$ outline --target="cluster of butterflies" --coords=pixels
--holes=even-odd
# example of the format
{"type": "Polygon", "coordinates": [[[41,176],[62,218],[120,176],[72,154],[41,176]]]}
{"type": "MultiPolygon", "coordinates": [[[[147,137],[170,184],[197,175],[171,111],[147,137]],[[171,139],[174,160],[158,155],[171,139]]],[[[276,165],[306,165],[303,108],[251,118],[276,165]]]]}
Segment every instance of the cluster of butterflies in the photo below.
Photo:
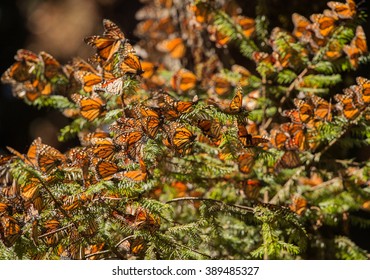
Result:
{"type": "Polygon", "coordinates": [[[32,103],[41,96],[49,96],[55,93],[62,93],[65,89],[68,80],[65,71],[59,62],[49,54],[43,51],[38,54],[36,54],[31,51],[23,49],[19,49],[15,57],[16,62],[4,72],[1,78],[1,82],[11,84],[13,94],[17,97],[25,100],[30,103],[32,103]]]}
{"type": "Polygon", "coordinates": [[[242,10],[238,4],[234,1],[230,1],[218,2],[213,5],[209,3],[200,1],[193,4],[189,7],[190,12],[190,20],[194,21],[194,26],[198,29],[202,29],[206,24],[206,29],[209,35],[211,40],[214,41],[217,47],[221,48],[227,45],[231,41],[231,37],[216,26],[215,21],[214,12],[215,10],[222,11],[230,15],[235,24],[239,25],[242,31],[243,36],[249,39],[255,35],[256,26],[256,22],[253,18],[247,17],[242,15],[242,10]]]}
{"type": "MultiPolygon", "coordinates": [[[[161,77],[161,72],[168,70],[176,72],[171,76],[170,87],[180,94],[191,91],[197,86],[208,89],[210,95],[214,94],[222,96],[228,95],[239,81],[244,87],[250,74],[248,70],[239,65],[232,66],[232,71],[242,76],[238,81],[231,80],[221,72],[222,68],[221,58],[210,48],[204,48],[205,40],[201,35],[203,30],[209,35],[208,39],[215,41],[215,47],[225,47],[231,39],[215,27],[215,11],[222,11],[231,15],[233,20],[242,27],[243,33],[249,39],[255,32],[255,20],[242,16],[242,10],[236,1],[215,1],[211,3],[200,1],[180,5],[173,1],[145,1],[143,8],[137,12],[136,17],[140,22],[135,31],[136,35],[143,40],[137,43],[146,50],[141,54],[145,59],[142,64],[145,71],[143,75],[144,83],[154,88],[163,87],[165,83],[161,77]],[[194,61],[195,68],[191,71],[181,67],[188,66],[185,58],[191,56],[194,61]],[[182,61],[182,65],[176,63],[177,58],[182,61]],[[175,11],[181,11],[180,18],[175,11]]],[[[188,63],[190,67],[192,63],[188,63]]]]}
{"type": "MultiPolygon", "coordinates": [[[[78,182],[86,189],[100,181],[129,181],[134,185],[151,179],[152,167],[148,167],[145,158],[145,149],[148,142],[155,141],[167,147],[166,154],[182,156],[193,152],[194,145],[197,141],[220,147],[225,133],[232,127],[236,128],[234,147],[222,147],[219,156],[222,161],[229,152],[235,161],[241,173],[248,174],[252,172],[258,153],[258,146],[269,145],[269,139],[261,136],[252,128],[247,118],[248,113],[243,104],[243,87],[249,85],[250,72],[242,66],[236,64],[231,67],[232,76],[223,72],[221,60],[215,53],[204,48],[204,40],[193,31],[205,28],[217,47],[226,46],[232,39],[217,29],[214,20],[215,7],[202,0],[181,10],[173,0],[149,1],[137,15],[141,21],[136,30],[138,37],[145,38],[148,60],[141,61],[137,52],[116,24],[109,20],[103,20],[104,35],[84,38],[86,43],[96,49],[96,54],[87,61],[76,57],[71,64],[62,65],[50,55],[44,52],[38,54],[25,50],[19,50],[15,57],[16,62],[3,74],[2,81],[11,84],[15,95],[31,103],[54,94],[67,95],[73,106],[62,111],[66,116],[85,119],[87,124],[98,124],[113,108],[120,111],[119,117],[103,129],[79,133],[81,146],[73,148],[64,153],[42,142],[40,138],[35,139],[25,155],[9,147],[11,155],[0,158],[0,181],[2,193],[0,203],[0,238],[6,246],[11,247],[25,230],[30,230],[32,240],[37,244],[41,238],[48,246],[59,246],[60,254],[75,258],[82,250],[84,256],[92,256],[106,247],[104,243],[84,247],[76,241],[78,245],[66,248],[60,245],[60,240],[70,235],[78,241],[81,235],[90,237],[97,233],[97,225],[94,220],[90,220],[82,233],[77,230],[75,225],[62,225],[61,218],[91,202],[109,196],[119,199],[110,193],[99,193],[93,197],[83,192],[79,195],[58,197],[61,208],[58,215],[41,223],[38,218],[45,206],[44,196],[48,196],[42,178],[53,183],[61,172],[79,171],[78,182]],[[162,75],[168,68],[168,61],[183,60],[188,49],[192,49],[195,65],[194,72],[181,67],[167,80],[162,75]],[[38,171],[41,177],[30,177],[26,184],[20,184],[11,176],[10,165],[19,160],[28,168],[38,171]],[[188,101],[177,100],[169,91],[164,89],[168,80],[170,88],[178,94],[190,93],[196,87],[207,88],[207,104],[201,104],[197,96],[188,101]],[[155,88],[145,100],[139,100],[135,95],[130,97],[125,91],[125,83],[131,79],[140,81],[141,88],[148,91],[155,88]],[[231,122],[211,117],[201,108],[213,109],[231,117],[231,122]],[[167,54],[162,61],[153,63],[148,61],[159,53],[167,54]],[[184,13],[177,17],[172,14],[173,9],[184,13]],[[178,24],[188,27],[179,31],[178,24]],[[231,101],[227,99],[235,88],[231,101]],[[202,113],[191,114],[196,109],[202,113]]],[[[318,128],[325,122],[331,122],[335,112],[349,121],[354,121],[370,103],[370,80],[358,76],[357,84],[334,96],[336,104],[310,93],[306,99],[293,99],[295,109],[285,110],[282,114],[291,120],[270,131],[271,145],[285,152],[277,162],[276,169],[301,166],[300,152],[316,149],[318,144],[315,138],[318,128]]],[[[292,52],[282,49],[277,42],[282,40],[292,44],[297,40],[310,47],[300,50],[306,54],[309,50],[316,52],[323,46],[327,46],[326,57],[332,60],[340,57],[342,52],[346,53],[352,66],[356,69],[360,57],[368,52],[363,27],[357,27],[355,36],[349,45],[339,46],[329,38],[341,24],[356,17],[357,12],[354,0],[347,0],[346,3],[328,2],[329,10],[311,16],[309,20],[298,14],[292,15],[295,28],[292,35],[277,29],[272,32],[269,43],[273,50],[272,54],[255,51],[252,56],[257,65],[268,64],[279,70],[289,67],[296,68],[301,63],[292,52]]],[[[111,218],[133,228],[144,228],[154,232],[160,225],[160,220],[146,208],[129,206],[124,210],[117,208],[112,211],[111,218]]],[[[235,1],[224,1],[219,8],[231,15],[232,20],[240,26],[243,34],[248,40],[255,34],[255,20],[243,16],[235,1]]],[[[146,246],[142,237],[123,242],[121,247],[135,254],[142,252],[146,246]]],[[[291,210],[301,214],[307,205],[303,198],[292,198],[291,210]]],[[[245,181],[243,188],[252,198],[253,181],[245,181]]]]}
{"type": "MultiPolygon", "coordinates": [[[[92,197],[83,193],[73,196],[65,195],[61,197],[52,196],[56,203],[61,207],[54,218],[41,222],[40,215],[46,204],[43,196],[50,196],[46,186],[39,177],[28,178],[26,185],[20,185],[10,174],[10,164],[19,159],[24,165],[36,171],[51,184],[54,180],[58,181],[56,173],[71,170],[78,170],[83,187],[86,188],[100,180],[120,179],[125,178],[135,182],[145,180],[147,175],[144,161],[137,158],[136,150],[141,140],[138,136],[139,128],[145,128],[146,135],[153,138],[156,134],[154,123],[159,115],[153,110],[137,107],[134,111],[139,114],[133,123],[122,118],[115,123],[115,138],[111,138],[108,132],[98,131],[81,135],[82,147],[73,148],[65,153],[43,143],[39,137],[33,141],[26,154],[22,154],[8,146],[8,150],[14,155],[1,157],[1,188],[2,192],[0,238],[6,246],[11,247],[24,232],[30,230],[31,239],[37,245],[40,239],[49,246],[59,246],[60,255],[76,258],[76,252],[92,252],[100,247],[81,249],[80,236],[93,236],[98,231],[95,220],[88,221],[83,232],[78,232],[75,224],[71,227],[63,227],[60,220],[85,204],[91,203],[92,197]],[[140,163],[140,170],[126,170],[113,161],[114,154],[121,152],[125,157],[137,159],[140,163]],[[60,240],[67,236],[77,240],[71,243],[77,245],[70,248],[60,247],[60,240]]],[[[68,95],[71,90],[70,98],[77,106],[77,110],[64,111],[65,115],[79,116],[91,122],[105,115],[107,110],[105,94],[119,97],[122,93],[124,75],[141,75],[142,71],[140,61],[131,44],[127,41],[119,28],[112,21],[104,20],[104,36],[90,36],[84,40],[98,51],[88,62],[78,58],[74,59],[71,65],[61,66],[54,58],[43,52],[38,55],[26,50],[18,51],[15,63],[4,73],[2,80],[13,85],[14,94],[32,103],[40,97],[60,93],[56,90],[61,80],[69,84],[62,94],[68,95]],[[82,87],[82,91],[76,93],[82,87]]],[[[158,227],[160,221],[143,208],[138,212],[123,215],[125,224],[135,228],[142,227],[148,224],[158,227]]],[[[181,129],[177,127],[171,132],[179,134],[181,129]]],[[[174,145],[178,144],[180,150],[182,146],[175,141],[174,145]]],[[[68,178],[65,178],[64,183],[68,183],[68,178]]],[[[171,146],[174,138],[170,138],[171,146]]],[[[108,194],[98,194],[103,196],[108,194]]]]}
{"type": "MultiPolygon", "coordinates": [[[[12,148],[8,148],[13,155],[0,156],[0,239],[6,247],[12,247],[22,235],[29,237],[37,248],[41,242],[50,248],[55,248],[59,257],[71,259],[96,259],[95,254],[101,251],[105,245],[104,243],[91,244],[87,245],[82,238],[91,238],[98,233],[99,226],[95,218],[90,215],[88,220],[70,222],[66,224],[61,222],[72,215],[76,209],[80,209],[105,196],[117,197],[115,195],[101,192],[91,195],[84,192],[76,195],[60,194],[54,194],[50,198],[51,185],[62,183],[56,176],[50,175],[55,170],[75,166],[76,162],[69,161],[70,150],[66,156],[53,148],[41,142],[41,138],[37,138],[32,144],[26,154],[21,154],[12,148]],[[31,176],[24,182],[18,182],[12,175],[10,166],[20,159],[27,168],[33,168],[42,174],[43,179],[36,176],[31,176]],[[56,207],[51,217],[47,214],[46,218],[41,215],[48,205],[52,199],[60,208],[56,207]],[[65,238],[70,238],[69,246],[62,245],[65,238]]],[[[159,229],[160,219],[141,206],[127,204],[124,210],[118,207],[113,210],[110,218],[133,230],[139,229],[154,230],[159,229]]],[[[139,254],[143,250],[145,243],[144,239],[137,240],[128,240],[121,250],[126,254],[139,254]]],[[[45,253],[41,253],[32,255],[32,258],[40,259],[45,258],[45,253]]],[[[67,178],[63,178],[63,184],[70,183],[67,178]]]]}
{"type": "Polygon", "coordinates": [[[361,26],[357,26],[355,36],[349,44],[344,46],[337,40],[330,39],[330,36],[336,31],[339,26],[345,25],[347,21],[355,19],[358,14],[356,3],[354,0],[346,0],[346,3],[330,1],[328,4],[329,9],[325,10],[322,14],[314,14],[310,16],[310,20],[299,14],[295,13],[291,16],[294,24],[293,34],[301,42],[309,47],[313,52],[317,52],[321,48],[325,48],[325,57],[329,60],[335,60],[341,57],[344,52],[347,56],[352,67],[356,69],[358,66],[360,57],[367,54],[368,50],[364,31],[361,26]]]}
{"type": "Polygon", "coordinates": [[[284,123],[277,128],[271,130],[271,142],[276,148],[286,150],[279,163],[280,167],[295,167],[301,164],[298,155],[299,151],[315,150],[319,144],[315,138],[317,134],[317,130],[323,123],[332,121],[333,115],[342,116],[349,122],[354,121],[367,107],[370,103],[370,80],[362,77],[356,77],[357,84],[343,90],[344,94],[336,94],[334,97],[336,103],[334,104],[314,94],[310,94],[305,100],[296,98],[294,100],[295,109],[286,110],[282,112],[282,115],[290,118],[290,122],[284,123]]]}

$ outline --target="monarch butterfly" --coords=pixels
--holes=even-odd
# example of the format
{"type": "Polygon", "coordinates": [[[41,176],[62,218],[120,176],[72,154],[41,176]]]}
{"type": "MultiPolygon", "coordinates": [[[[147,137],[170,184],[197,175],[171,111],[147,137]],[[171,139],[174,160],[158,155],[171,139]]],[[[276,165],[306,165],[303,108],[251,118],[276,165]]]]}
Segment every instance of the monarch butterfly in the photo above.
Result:
{"type": "Polygon", "coordinates": [[[117,78],[116,78],[104,81],[100,83],[93,86],[93,90],[96,91],[102,91],[111,94],[116,95],[120,95],[122,94],[123,86],[123,78],[121,77],[117,78]]]}
{"type": "MultiPolygon", "coordinates": [[[[0,178],[2,179],[3,176],[7,174],[6,170],[14,158],[14,156],[12,155],[0,155],[0,178]]],[[[1,180],[0,182],[2,182],[1,180]]]]}
{"type": "Polygon", "coordinates": [[[13,217],[5,214],[0,217],[0,237],[3,243],[6,247],[10,247],[13,246],[16,241],[20,236],[22,232],[21,227],[18,221],[13,217]]]}
{"type": "Polygon", "coordinates": [[[142,130],[128,130],[117,135],[113,138],[116,144],[121,145],[123,155],[128,157],[133,160],[136,160],[139,155],[143,142],[144,138],[144,134],[142,130]]]}
{"type": "Polygon", "coordinates": [[[139,36],[139,37],[152,31],[156,28],[158,24],[156,20],[153,18],[149,18],[141,21],[136,25],[135,34],[139,36]]]}
{"type": "Polygon", "coordinates": [[[352,67],[357,68],[358,67],[359,57],[364,54],[368,52],[367,44],[366,39],[365,33],[362,27],[363,26],[357,26],[356,31],[355,37],[351,41],[350,45],[347,45],[343,46],[343,50],[346,54],[348,56],[350,63],[352,67]]]}
{"type": "Polygon", "coordinates": [[[163,122],[161,116],[160,116],[158,111],[147,107],[141,106],[140,109],[140,113],[141,117],[140,119],[143,130],[150,138],[155,138],[162,123],[163,122]]]}
{"type": "Polygon", "coordinates": [[[200,120],[199,119],[197,126],[202,130],[203,134],[204,134],[210,138],[213,142],[217,144],[220,141],[221,137],[221,125],[217,120],[213,120],[204,119],[200,120]]]}
{"type": "Polygon", "coordinates": [[[118,68],[118,73],[121,75],[126,74],[130,74],[141,75],[143,72],[142,66],[140,62],[139,58],[135,53],[131,52],[124,55],[123,59],[120,60],[117,65],[116,68],[118,68]]]}
{"type": "Polygon", "coordinates": [[[52,84],[46,80],[44,74],[43,63],[39,56],[32,52],[27,50],[22,49],[17,52],[15,58],[17,61],[5,71],[0,80],[4,83],[10,83],[12,86],[13,94],[19,98],[25,99],[32,103],[41,96],[45,96],[50,95],[53,91],[52,84]]]}
{"type": "Polygon", "coordinates": [[[294,26],[293,35],[299,39],[303,39],[310,36],[310,31],[309,33],[308,28],[311,23],[307,18],[297,13],[293,13],[292,18],[292,19],[294,26]]]}
{"type": "Polygon", "coordinates": [[[60,231],[56,231],[60,228],[60,222],[56,219],[52,219],[45,222],[43,233],[40,237],[43,236],[43,239],[47,245],[52,246],[58,244],[61,239],[65,236],[66,236],[66,231],[64,230],[60,231]]]}
{"type": "MultiPolygon", "coordinates": [[[[327,41],[325,38],[320,38],[315,35],[315,33],[312,33],[312,35],[309,39],[308,37],[308,41],[312,50],[312,51],[316,52],[320,50],[320,48],[324,47],[328,42],[327,41]]],[[[329,43],[330,45],[330,42],[329,43]]]]}
{"type": "Polygon", "coordinates": [[[302,150],[306,150],[307,146],[306,140],[306,136],[304,131],[303,128],[301,128],[290,135],[290,137],[285,144],[285,147],[289,150],[297,150],[295,149],[302,150]]]}
{"type": "Polygon", "coordinates": [[[324,10],[324,14],[312,14],[310,18],[313,23],[313,24],[310,25],[310,29],[314,31],[317,38],[325,38],[334,30],[335,26],[335,22],[336,22],[338,18],[336,14],[330,10],[324,10]]]}
{"type": "Polygon", "coordinates": [[[170,82],[173,89],[177,91],[183,92],[192,89],[196,86],[197,78],[191,71],[181,68],[183,69],[178,70],[172,77],[170,82]]]}
{"type": "Polygon", "coordinates": [[[362,99],[365,104],[369,104],[370,102],[370,80],[367,79],[362,77],[357,77],[356,80],[357,84],[359,85],[362,98],[362,99]]]}
{"type": "Polygon", "coordinates": [[[35,167],[37,164],[37,148],[40,144],[41,146],[41,139],[42,138],[38,137],[32,142],[28,150],[26,155],[24,155],[20,153],[14,149],[10,147],[7,147],[7,148],[11,153],[15,155],[28,165],[35,167]]]}
{"type": "Polygon", "coordinates": [[[88,93],[92,92],[93,88],[94,85],[98,85],[99,84],[103,81],[102,77],[99,73],[82,70],[78,70],[74,72],[74,75],[75,79],[81,83],[85,92],[88,93]]]}
{"type": "Polygon", "coordinates": [[[114,143],[112,139],[110,138],[92,138],[91,141],[92,146],[89,149],[90,154],[91,154],[95,157],[108,160],[112,159],[116,153],[120,151],[120,147],[114,143]]]}
{"type": "Polygon", "coordinates": [[[221,96],[230,92],[231,88],[231,83],[219,73],[215,74],[211,77],[211,88],[216,94],[221,96]]]}
{"type": "Polygon", "coordinates": [[[165,79],[159,74],[164,70],[164,66],[161,64],[155,64],[151,62],[147,61],[141,61],[141,64],[143,72],[142,77],[144,78],[143,80],[143,84],[145,89],[157,88],[164,85],[165,83],[165,79]]]}
{"type": "Polygon", "coordinates": [[[301,196],[297,195],[293,195],[295,196],[292,196],[291,201],[292,201],[290,205],[289,206],[290,210],[294,212],[299,215],[302,215],[303,213],[307,208],[307,200],[301,196]]]}
{"type": "Polygon", "coordinates": [[[257,144],[265,143],[269,142],[269,140],[258,135],[259,136],[252,136],[252,135],[248,133],[246,126],[243,124],[238,122],[238,137],[240,141],[244,147],[251,147],[259,145],[257,144]]]}
{"type": "Polygon", "coordinates": [[[347,120],[352,120],[356,118],[360,113],[361,112],[359,108],[355,105],[360,105],[360,103],[354,98],[358,98],[355,96],[356,92],[347,89],[346,91],[345,89],[345,94],[335,94],[334,99],[338,102],[336,105],[337,111],[338,109],[347,120]]]}
{"type": "Polygon", "coordinates": [[[10,213],[8,212],[11,211],[11,206],[9,204],[0,202],[0,214],[6,213],[10,213]]]}
{"type": "Polygon", "coordinates": [[[78,136],[80,141],[83,146],[90,146],[91,144],[91,140],[94,138],[107,138],[110,136],[108,132],[97,130],[95,132],[85,133],[80,133],[78,136]]]}
{"type": "Polygon", "coordinates": [[[303,124],[293,123],[283,123],[285,124],[281,124],[279,129],[275,134],[273,138],[273,142],[277,148],[284,148],[290,150],[294,150],[298,149],[300,150],[304,150],[307,148],[306,137],[303,124]]]}
{"type": "Polygon", "coordinates": [[[141,130],[128,130],[114,136],[114,138],[113,138],[116,144],[121,145],[127,147],[135,144],[139,142],[144,136],[143,131],[141,130]]]}
{"type": "Polygon", "coordinates": [[[208,25],[207,30],[210,35],[210,40],[214,41],[216,43],[216,47],[221,48],[228,44],[231,40],[231,37],[225,34],[218,30],[216,26],[212,25],[208,25]]]}
{"type": "Polygon", "coordinates": [[[310,96],[312,102],[314,106],[314,114],[315,118],[322,120],[331,121],[332,119],[331,107],[331,103],[330,103],[324,99],[314,94],[310,96]]]}
{"type": "Polygon", "coordinates": [[[127,171],[123,173],[123,176],[133,181],[145,181],[147,177],[147,173],[142,171],[143,170],[130,170],[132,171],[127,171]]]}
{"type": "Polygon", "coordinates": [[[310,104],[302,100],[295,98],[294,103],[297,108],[298,109],[287,110],[283,111],[282,115],[290,118],[293,123],[307,123],[312,119],[314,111],[312,104],[310,104]]]}
{"type": "Polygon", "coordinates": [[[185,54],[186,50],[186,47],[182,38],[176,37],[177,38],[163,40],[163,41],[157,44],[157,49],[162,52],[168,53],[172,58],[178,59],[182,58],[185,54]]]}
{"type": "Polygon", "coordinates": [[[148,212],[145,208],[141,207],[136,207],[131,205],[127,205],[126,207],[126,211],[124,214],[119,212],[118,210],[114,210],[112,214],[112,216],[121,221],[135,228],[149,227],[149,229],[153,228],[157,228],[159,226],[160,220],[157,218],[152,214],[148,213],[148,212]]]}
{"type": "Polygon", "coordinates": [[[333,60],[337,59],[342,56],[342,47],[339,42],[338,40],[333,40],[329,42],[328,43],[328,48],[326,52],[325,53],[325,57],[329,60],[333,60]]]}
{"type": "Polygon", "coordinates": [[[257,201],[260,193],[261,187],[261,181],[253,179],[246,179],[248,180],[243,180],[239,182],[239,192],[242,194],[249,200],[257,201]]]}
{"type": "Polygon", "coordinates": [[[87,181],[88,177],[88,166],[90,158],[90,156],[86,147],[77,147],[69,149],[66,153],[66,160],[68,167],[70,167],[81,168],[83,177],[84,183],[87,181]]]}
{"type": "Polygon", "coordinates": [[[109,61],[122,45],[126,43],[126,39],[124,35],[118,26],[114,23],[107,19],[103,20],[104,31],[103,36],[89,36],[84,39],[87,44],[94,47],[97,51],[98,55],[105,61],[109,61]]]}
{"type": "Polygon", "coordinates": [[[103,116],[106,112],[105,101],[102,100],[98,94],[92,93],[90,97],[86,97],[78,94],[73,94],[72,93],[71,98],[80,108],[80,113],[82,117],[90,121],[92,121],[99,117],[103,116]]]}
{"type": "Polygon", "coordinates": [[[44,81],[36,80],[32,81],[34,82],[26,81],[23,85],[23,90],[20,96],[23,96],[23,92],[25,94],[24,95],[28,101],[33,102],[41,96],[47,96],[52,94],[52,86],[50,82],[46,83],[44,81]]]}
{"type": "Polygon", "coordinates": [[[196,137],[190,130],[185,127],[181,126],[177,123],[175,124],[170,125],[172,126],[166,126],[164,127],[167,134],[167,139],[165,139],[165,144],[175,149],[176,152],[181,154],[186,151],[185,149],[189,147],[192,144],[196,137]]]}
{"type": "Polygon", "coordinates": [[[242,89],[240,85],[236,87],[236,90],[234,95],[230,103],[228,108],[226,108],[225,112],[229,114],[236,114],[242,111],[243,89],[242,91],[242,89]]]}
{"type": "Polygon", "coordinates": [[[79,57],[74,57],[71,64],[72,72],[75,71],[84,71],[89,72],[98,73],[97,69],[91,64],[95,61],[93,59],[91,60],[90,58],[89,62],[88,62],[83,59],[79,57]]]}
{"type": "Polygon", "coordinates": [[[264,63],[269,64],[273,64],[277,61],[276,60],[273,56],[269,54],[264,52],[254,51],[252,54],[252,58],[256,64],[264,63]]]}
{"type": "Polygon", "coordinates": [[[95,172],[97,180],[110,180],[116,177],[120,171],[122,171],[118,165],[116,163],[102,159],[97,159],[97,158],[93,160],[93,165],[95,172]]]}
{"type": "Polygon", "coordinates": [[[181,151],[182,150],[187,146],[191,144],[194,140],[196,136],[188,129],[185,127],[180,127],[176,128],[172,138],[170,138],[173,145],[177,151],[181,151]]]}
{"type": "MultiPolygon", "coordinates": [[[[173,34],[175,30],[175,26],[173,24],[171,16],[169,14],[162,10],[163,15],[156,19],[152,18],[148,18],[145,20],[140,22],[136,27],[135,31],[140,37],[149,36],[153,39],[157,41],[160,39],[167,38],[169,34],[173,34]]],[[[155,11],[149,10],[147,14],[157,13],[155,11]]],[[[136,12],[136,18],[138,18],[141,11],[136,12]]],[[[149,7],[145,6],[144,8],[149,7]]]]}
{"type": "Polygon", "coordinates": [[[43,51],[42,50],[39,54],[40,57],[43,63],[43,74],[46,79],[50,81],[51,80],[58,75],[59,75],[62,73],[62,69],[61,65],[54,57],[47,53],[43,51]]]}
{"type": "Polygon", "coordinates": [[[164,117],[165,119],[170,120],[176,120],[181,114],[190,112],[193,108],[193,104],[194,105],[198,102],[198,98],[199,97],[195,96],[192,101],[178,101],[173,98],[168,94],[164,92],[156,92],[152,98],[156,101],[156,105],[160,108],[160,112],[164,117]]]}
{"type": "Polygon", "coordinates": [[[37,157],[36,155],[38,167],[43,173],[49,173],[58,168],[62,165],[66,163],[66,156],[60,152],[56,149],[48,145],[40,143],[37,143],[37,157]]]}
{"type": "Polygon", "coordinates": [[[41,185],[40,181],[36,178],[30,178],[30,179],[25,185],[21,187],[21,196],[26,200],[33,200],[37,197],[39,196],[39,189],[41,185]]]}
{"type": "Polygon", "coordinates": [[[11,168],[11,164],[15,156],[11,155],[0,155],[0,189],[2,189],[2,191],[5,197],[9,196],[4,193],[9,191],[12,192],[8,195],[10,196],[16,196],[18,192],[18,184],[16,184],[14,179],[10,172],[11,168]]]}
{"type": "MultiPolygon", "coordinates": [[[[140,117],[137,112],[135,112],[135,118],[129,118],[124,116],[116,120],[115,122],[110,125],[109,130],[113,132],[117,135],[126,131],[130,131],[137,130],[141,127],[141,123],[139,119],[140,117]]],[[[136,109],[134,110],[137,111],[136,109]]]]}
{"type": "Polygon", "coordinates": [[[301,165],[301,161],[298,154],[295,150],[287,150],[289,151],[285,151],[281,158],[278,160],[275,166],[276,171],[277,170],[279,170],[282,168],[293,168],[297,167],[301,165]]]}
{"type": "Polygon", "coordinates": [[[24,49],[19,49],[16,54],[14,58],[15,58],[16,62],[7,69],[2,75],[1,80],[4,83],[9,83],[14,84],[18,82],[22,83],[28,80],[33,76],[32,73],[33,68],[40,62],[39,56],[32,52],[24,49]]]}
{"type": "Polygon", "coordinates": [[[139,160],[140,168],[139,170],[135,170],[127,171],[123,172],[123,176],[133,181],[144,181],[146,180],[148,175],[145,163],[140,157],[139,160]]]}
{"type": "Polygon", "coordinates": [[[135,227],[136,228],[140,227],[140,228],[144,227],[155,228],[159,227],[160,221],[159,219],[145,209],[141,207],[131,210],[133,211],[132,213],[134,217],[134,221],[131,221],[131,226],[135,227]]]}
{"type": "Polygon", "coordinates": [[[19,49],[16,54],[14,58],[17,61],[22,61],[26,62],[27,65],[31,66],[40,62],[40,56],[29,50],[23,49],[19,49]]]}
{"type": "Polygon", "coordinates": [[[252,171],[252,167],[254,166],[255,160],[255,156],[252,152],[248,152],[248,151],[243,153],[238,156],[237,160],[239,171],[243,173],[248,174],[252,171]]]}
{"type": "Polygon", "coordinates": [[[244,67],[240,65],[236,64],[235,64],[231,66],[231,71],[240,74],[241,78],[240,77],[239,84],[242,86],[247,86],[249,83],[248,79],[251,75],[250,71],[248,70],[244,67]]]}
{"type": "Polygon", "coordinates": [[[149,61],[141,61],[141,64],[143,72],[142,77],[146,79],[150,79],[154,74],[160,67],[160,66],[149,61]]]}
{"type": "Polygon", "coordinates": [[[237,22],[241,27],[243,31],[243,34],[248,38],[250,38],[254,33],[256,28],[255,25],[256,24],[254,19],[252,18],[242,16],[238,16],[236,19],[237,22]]]}
{"type": "Polygon", "coordinates": [[[352,19],[356,14],[356,4],[354,0],[346,0],[346,3],[338,2],[331,1],[327,3],[328,7],[332,9],[332,10],[339,18],[344,19],[352,19]]]}
{"type": "Polygon", "coordinates": [[[289,134],[278,129],[275,129],[271,131],[271,141],[274,146],[279,149],[281,149],[285,147],[285,144],[286,142],[289,138],[289,134]]]}

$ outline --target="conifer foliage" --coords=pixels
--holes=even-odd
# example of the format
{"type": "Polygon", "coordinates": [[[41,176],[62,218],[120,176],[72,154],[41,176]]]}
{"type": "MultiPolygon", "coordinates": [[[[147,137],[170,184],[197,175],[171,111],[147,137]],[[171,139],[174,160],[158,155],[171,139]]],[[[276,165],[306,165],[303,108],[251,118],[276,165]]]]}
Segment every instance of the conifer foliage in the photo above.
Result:
{"type": "Polygon", "coordinates": [[[351,215],[356,210],[370,211],[370,161],[351,158],[350,149],[370,145],[370,79],[358,76],[353,85],[338,92],[332,89],[340,87],[345,72],[354,71],[369,60],[366,37],[362,26],[366,15],[354,1],[328,2],[328,9],[307,18],[296,13],[291,16],[295,29],[270,28],[263,13],[254,18],[246,17],[236,1],[160,0],[146,2],[136,16],[140,21],[135,31],[140,41],[134,46],[116,24],[108,19],[103,20],[104,34],[86,37],[85,42],[97,51],[89,59],[75,58],[68,64],[62,65],[51,54],[20,49],[15,56],[15,62],[2,76],[2,82],[12,85],[13,94],[31,106],[52,107],[72,120],[59,133],[60,142],[77,136],[81,144],[66,151],[60,151],[44,143],[41,138],[34,139],[25,155],[8,146],[9,153],[0,157],[0,258],[21,259],[298,259],[311,258],[366,259],[368,253],[350,238],[347,228],[354,224],[369,228],[370,220],[351,215]],[[324,232],[332,230],[329,236],[324,232]]]}

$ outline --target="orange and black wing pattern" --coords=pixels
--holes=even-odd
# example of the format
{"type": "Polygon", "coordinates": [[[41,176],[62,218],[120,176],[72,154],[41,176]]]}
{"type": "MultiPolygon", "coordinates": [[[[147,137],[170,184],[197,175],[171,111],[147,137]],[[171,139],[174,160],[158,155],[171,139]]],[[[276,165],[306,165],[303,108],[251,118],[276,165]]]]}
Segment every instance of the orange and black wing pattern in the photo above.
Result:
{"type": "Polygon", "coordinates": [[[98,95],[97,94],[93,94],[89,97],[78,94],[73,94],[71,97],[74,102],[80,107],[80,115],[84,118],[89,121],[93,121],[99,117],[104,116],[106,112],[106,104],[104,100],[98,95]]]}
{"type": "Polygon", "coordinates": [[[125,43],[126,39],[124,35],[118,26],[114,23],[107,19],[103,19],[104,30],[105,29],[103,36],[91,36],[85,38],[85,42],[89,45],[93,46],[96,49],[99,56],[106,61],[109,61],[113,56],[119,49],[121,45],[125,43]]]}

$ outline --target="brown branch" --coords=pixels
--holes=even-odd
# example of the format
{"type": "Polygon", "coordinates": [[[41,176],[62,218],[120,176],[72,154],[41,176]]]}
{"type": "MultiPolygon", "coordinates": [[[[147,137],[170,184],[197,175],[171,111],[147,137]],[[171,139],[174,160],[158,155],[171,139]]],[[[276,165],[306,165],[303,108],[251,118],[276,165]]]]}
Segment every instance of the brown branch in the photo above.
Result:
{"type": "Polygon", "coordinates": [[[50,232],[43,234],[38,236],[38,238],[42,238],[56,233],[64,230],[72,226],[74,226],[74,224],[72,223],[68,225],[61,228],[59,228],[50,232]]]}
{"type": "Polygon", "coordinates": [[[89,258],[93,256],[99,255],[107,253],[109,253],[112,251],[108,249],[108,250],[101,251],[93,253],[86,255],[85,254],[85,259],[89,258]]]}

